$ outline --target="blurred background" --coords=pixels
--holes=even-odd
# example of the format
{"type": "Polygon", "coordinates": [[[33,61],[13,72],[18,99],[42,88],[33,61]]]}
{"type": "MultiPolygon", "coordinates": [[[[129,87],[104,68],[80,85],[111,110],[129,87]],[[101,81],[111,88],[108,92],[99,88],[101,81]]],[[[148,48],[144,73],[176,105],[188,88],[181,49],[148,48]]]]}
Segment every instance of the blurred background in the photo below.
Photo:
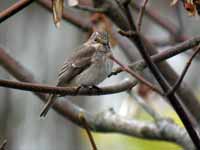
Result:
{"type": "MultiPolygon", "coordinates": [[[[57,73],[65,58],[69,57],[72,52],[87,39],[88,35],[76,27],[65,21],[61,21],[61,26],[58,30],[53,23],[52,14],[35,2],[12,17],[0,24],[0,46],[4,48],[10,54],[31,72],[33,73],[37,80],[44,84],[55,85],[57,77],[57,73]]],[[[39,114],[43,104],[37,97],[29,92],[26,92],[3,88],[0,88],[0,143],[4,139],[8,140],[7,150],[53,150],[57,149],[62,150],[86,150],[91,149],[85,130],[81,129],[69,121],[64,119],[52,110],[50,111],[45,119],[40,119],[39,114]]],[[[128,117],[134,117],[143,120],[151,121],[153,119],[141,109],[127,93],[123,93],[105,96],[79,97],[74,97],[71,99],[73,102],[91,112],[100,112],[109,108],[112,108],[121,115],[128,117]]],[[[107,134],[94,133],[95,140],[99,149],[104,150],[108,150],[112,149],[119,150],[147,150],[151,149],[160,150],[158,149],[166,150],[170,149],[177,150],[182,149],[174,144],[165,142],[144,140],[117,134],[107,134]]],[[[170,6],[170,0],[150,0],[148,6],[156,11],[162,16],[172,22],[177,26],[181,26],[178,22],[176,8],[170,6]]],[[[146,17],[143,18],[142,32],[153,41],[170,41],[168,33],[146,17]]],[[[163,115],[172,117],[176,122],[180,124],[178,118],[172,109],[158,96],[154,93],[151,93],[145,98],[151,106],[163,115]]],[[[190,17],[180,4],[180,12],[182,21],[183,32],[189,36],[199,35],[199,19],[196,17],[190,17]]],[[[197,59],[192,65],[185,79],[188,84],[194,91],[198,95],[200,81],[198,79],[200,71],[198,68],[199,62],[197,59]]],[[[189,54],[182,54],[169,60],[169,61],[177,72],[180,73],[186,62],[189,54]]],[[[109,85],[120,81],[126,77],[126,73],[119,76],[106,79],[102,84],[109,85]]],[[[116,44],[113,48],[113,52],[122,62],[128,62],[118,46],[116,44]]],[[[0,12],[17,2],[16,0],[9,1],[7,0],[0,0],[0,12]]],[[[0,68],[0,78],[5,79],[14,79],[4,69],[0,68]]],[[[164,49],[171,45],[162,45],[157,48],[164,49]]],[[[138,0],[136,2],[140,3],[142,1],[138,0]]],[[[133,89],[138,91],[137,87],[133,89]]]]}

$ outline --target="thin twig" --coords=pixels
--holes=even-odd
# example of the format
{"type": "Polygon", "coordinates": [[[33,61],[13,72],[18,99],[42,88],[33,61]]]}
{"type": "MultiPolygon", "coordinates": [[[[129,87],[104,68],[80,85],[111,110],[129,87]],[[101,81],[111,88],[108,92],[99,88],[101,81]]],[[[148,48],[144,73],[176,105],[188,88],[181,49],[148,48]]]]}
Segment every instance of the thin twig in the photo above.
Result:
{"type": "Polygon", "coordinates": [[[200,52],[200,46],[198,46],[196,50],[191,57],[184,68],[182,73],[181,74],[179,78],[174,85],[169,91],[168,93],[167,91],[167,95],[171,94],[176,92],[176,91],[179,87],[183,80],[191,64],[196,55],[200,52]]]}
{"type": "Polygon", "coordinates": [[[85,129],[88,136],[90,142],[92,146],[93,150],[97,150],[97,145],[96,147],[95,141],[90,131],[89,125],[88,124],[85,118],[83,113],[80,113],[79,118],[82,123],[82,124],[85,129]]]}
{"type": "Polygon", "coordinates": [[[129,37],[133,36],[138,33],[131,31],[124,31],[120,29],[119,28],[118,33],[124,36],[129,37]]]}
{"type": "Polygon", "coordinates": [[[138,80],[140,80],[138,81],[146,85],[154,91],[161,95],[163,95],[162,91],[159,91],[161,90],[150,83],[150,82],[146,80],[141,76],[137,74],[137,73],[132,70],[127,66],[124,65],[111,54],[108,55],[108,56],[110,59],[121,67],[122,67],[123,70],[130,74],[138,80]]]}
{"type": "Polygon", "coordinates": [[[141,30],[142,21],[145,10],[145,8],[148,2],[148,0],[144,0],[144,2],[139,12],[138,18],[137,21],[137,31],[140,32],[141,30]]]}
{"type": "MultiPolygon", "coordinates": [[[[158,25],[165,30],[170,33],[170,34],[173,38],[174,39],[178,42],[188,40],[189,38],[188,36],[181,34],[182,35],[178,34],[177,33],[178,29],[176,25],[175,25],[167,19],[163,17],[161,17],[159,12],[154,9],[153,9],[146,7],[145,11],[145,15],[150,19],[156,24],[158,25]]],[[[141,7],[140,5],[133,1],[131,4],[132,8],[137,11],[139,11],[141,7]]]]}
{"type": "Polygon", "coordinates": [[[1,12],[0,13],[0,23],[1,23],[13,15],[14,15],[18,12],[20,11],[33,2],[35,1],[33,0],[21,0],[17,2],[5,10],[1,12]]]}

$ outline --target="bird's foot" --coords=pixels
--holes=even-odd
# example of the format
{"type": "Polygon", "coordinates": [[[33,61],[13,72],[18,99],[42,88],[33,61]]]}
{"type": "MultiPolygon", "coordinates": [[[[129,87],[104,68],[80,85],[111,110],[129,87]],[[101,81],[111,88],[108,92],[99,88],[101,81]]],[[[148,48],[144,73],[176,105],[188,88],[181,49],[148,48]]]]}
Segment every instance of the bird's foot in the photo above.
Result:
{"type": "Polygon", "coordinates": [[[102,91],[101,88],[97,87],[99,86],[93,85],[92,84],[91,88],[94,89],[98,91],[102,91]]]}
{"type": "Polygon", "coordinates": [[[79,86],[76,91],[76,94],[78,94],[78,92],[79,92],[81,88],[86,88],[84,89],[92,90],[96,92],[102,92],[101,88],[97,87],[99,86],[93,85],[85,85],[83,84],[79,86]]]}

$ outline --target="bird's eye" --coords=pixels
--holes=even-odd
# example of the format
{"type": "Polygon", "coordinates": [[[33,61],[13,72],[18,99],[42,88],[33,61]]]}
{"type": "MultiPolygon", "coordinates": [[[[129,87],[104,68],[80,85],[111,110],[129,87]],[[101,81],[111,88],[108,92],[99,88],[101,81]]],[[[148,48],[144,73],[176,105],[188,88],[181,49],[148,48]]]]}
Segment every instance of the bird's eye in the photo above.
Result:
{"type": "Polygon", "coordinates": [[[97,42],[101,43],[102,40],[100,38],[96,37],[94,40],[97,42]]]}
{"type": "Polygon", "coordinates": [[[94,41],[98,42],[98,38],[95,38],[94,41]]]}

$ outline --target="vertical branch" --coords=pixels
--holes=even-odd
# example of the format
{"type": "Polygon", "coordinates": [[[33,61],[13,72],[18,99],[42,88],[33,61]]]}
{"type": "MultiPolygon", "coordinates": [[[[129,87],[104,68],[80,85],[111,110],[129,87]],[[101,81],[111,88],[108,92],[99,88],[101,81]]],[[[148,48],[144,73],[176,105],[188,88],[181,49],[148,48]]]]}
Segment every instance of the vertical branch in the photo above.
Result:
{"type": "Polygon", "coordinates": [[[142,20],[146,6],[148,2],[148,0],[144,0],[144,2],[139,12],[139,13],[137,21],[137,29],[139,33],[141,30],[142,20]]]}

